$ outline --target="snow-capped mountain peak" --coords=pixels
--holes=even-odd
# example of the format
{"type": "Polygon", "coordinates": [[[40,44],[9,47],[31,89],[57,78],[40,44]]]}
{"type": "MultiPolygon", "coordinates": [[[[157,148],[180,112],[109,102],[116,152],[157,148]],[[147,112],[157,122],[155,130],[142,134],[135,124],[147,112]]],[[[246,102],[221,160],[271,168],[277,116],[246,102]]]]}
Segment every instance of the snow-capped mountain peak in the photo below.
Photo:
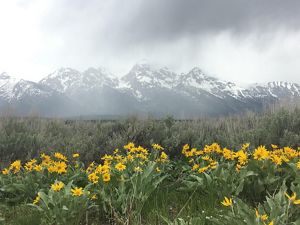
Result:
{"type": "Polygon", "coordinates": [[[50,97],[53,93],[54,91],[46,86],[30,81],[22,79],[14,85],[13,90],[13,96],[15,100],[19,100],[26,97],[40,97],[38,96],[45,97],[50,97]]]}
{"type": "Polygon", "coordinates": [[[101,68],[97,69],[91,67],[83,72],[69,68],[61,68],[57,70],[40,81],[39,83],[46,85],[57,91],[61,93],[67,93],[71,94],[79,90],[84,90],[96,88],[100,88],[106,85],[107,86],[114,87],[117,85],[118,81],[114,78],[112,74],[105,69],[101,68]]]}
{"type": "Polygon", "coordinates": [[[224,99],[222,98],[230,97],[238,99],[248,97],[248,95],[244,88],[239,87],[235,84],[231,82],[220,80],[215,77],[205,74],[199,67],[194,67],[192,70],[185,74],[181,74],[180,81],[178,87],[183,89],[188,94],[193,96],[198,99],[202,95],[212,95],[219,98],[224,99]]]}
{"type": "Polygon", "coordinates": [[[81,76],[82,76],[80,72],[74,69],[68,68],[61,68],[57,70],[50,74],[46,77],[42,79],[39,83],[42,84],[49,86],[55,90],[61,93],[62,93],[66,92],[69,88],[75,86],[79,86],[81,81],[81,76]]]}
{"type": "Polygon", "coordinates": [[[0,98],[5,98],[3,99],[10,100],[13,96],[13,89],[15,85],[18,81],[18,79],[11,77],[8,73],[4,72],[0,74],[0,98]]]}
{"type": "Polygon", "coordinates": [[[136,64],[130,71],[129,73],[122,78],[122,82],[123,86],[128,87],[130,87],[134,89],[139,88],[167,88],[169,89],[175,86],[175,84],[177,81],[177,77],[178,75],[167,68],[166,67],[158,68],[155,66],[148,64],[136,64]]]}
{"type": "Polygon", "coordinates": [[[257,97],[262,97],[271,96],[275,98],[285,98],[296,97],[300,97],[300,85],[296,83],[281,81],[275,81],[273,82],[269,82],[265,84],[255,84],[250,87],[252,94],[253,95],[257,97]]]}
{"type": "Polygon", "coordinates": [[[91,86],[98,87],[103,87],[104,85],[108,86],[113,87],[117,86],[118,82],[118,81],[111,72],[110,72],[106,69],[101,67],[97,69],[90,67],[90,68],[83,72],[82,75],[81,80],[82,78],[82,84],[83,84],[87,87],[93,87],[91,86]]]}
{"type": "Polygon", "coordinates": [[[280,81],[252,85],[248,87],[241,87],[232,82],[225,81],[209,75],[196,66],[188,72],[179,75],[167,68],[143,62],[137,64],[123,77],[118,79],[105,68],[89,68],[82,72],[71,68],[59,68],[44,78],[39,83],[16,79],[5,73],[0,73],[0,106],[12,105],[24,112],[28,111],[31,107],[35,109],[41,109],[41,112],[67,112],[69,102],[71,107],[68,112],[78,110],[86,114],[113,114],[121,112],[125,113],[146,112],[164,113],[185,115],[216,114],[239,112],[246,110],[261,110],[265,104],[273,103],[279,100],[300,97],[300,84],[280,81]]]}

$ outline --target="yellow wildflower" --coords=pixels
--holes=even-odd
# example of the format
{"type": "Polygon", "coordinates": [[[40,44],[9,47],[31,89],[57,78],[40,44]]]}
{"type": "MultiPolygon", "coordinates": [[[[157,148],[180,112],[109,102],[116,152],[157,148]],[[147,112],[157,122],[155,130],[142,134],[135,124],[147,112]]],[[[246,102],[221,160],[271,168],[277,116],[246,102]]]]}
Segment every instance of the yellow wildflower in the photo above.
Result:
{"type": "Polygon", "coordinates": [[[34,168],[35,171],[40,172],[42,170],[42,166],[40,165],[35,165],[34,168]]]}
{"type": "Polygon", "coordinates": [[[102,178],[104,182],[109,182],[111,178],[109,173],[106,173],[102,175],[102,178]]]}
{"type": "Polygon", "coordinates": [[[268,217],[265,213],[264,215],[260,215],[262,216],[260,217],[262,221],[264,221],[268,219],[268,217]]]}
{"type": "Polygon", "coordinates": [[[21,161],[19,160],[14,161],[11,165],[10,164],[9,170],[13,170],[13,173],[16,173],[20,171],[21,167],[21,161]]]}
{"type": "Polygon", "coordinates": [[[127,160],[129,161],[133,161],[134,160],[134,156],[133,156],[130,154],[127,155],[127,160]]]}
{"type": "Polygon", "coordinates": [[[2,174],[5,175],[9,174],[9,170],[6,168],[2,170],[2,174]]]}
{"type": "Polygon", "coordinates": [[[197,170],[200,166],[199,164],[194,164],[192,168],[192,172],[193,171],[197,170]]]}
{"type": "Polygon", "coordinates": [[[93,194],[90,198],[90,199],[95,200],[97,199],[97,195],[95,194],[93,194]]]}
{"type": "Polygon", "coordinates": [[[60,174],[68,172],[66,170],[67,166],[65,162],[61,161],[60,162],[56,162],[55,165],[55,173],[56,171],[59,175],[60,174]]]}
{"type": "Polygon", "coordinates": [[[164,162],[168,160],[168,155],[164,152],[162,152],[160,158],[162,162],[164,162]]]}
{"type": "MultiPolygon", "coordinates": [[[[272,220],[268,225],[274,225],[274,222],[272,220]]],[[[268,224],[264,223],[264,225],[266,225],[268,224]]]]}
{"type": "Polygon", "coordinates": [[[124,149],[129,150],[135,147],[134,143],[133,142],[129,142],[128,144],[124,146],[124,149]]]}
{"type": "Polygon", "coordinates": [[[72,158],[78,158],[79,156],[79,154],[78,153],[74,153],[72,156],[74,157],[72,158]]]}
{"type": "Polygon", "coordinates": [[[272,155],[271,158],[272,162],[276,164],[277,165],[281,165],[282,163],[282,158],[276,155],[272,155]]]}
{"type": "Polygon", "coordinates": [[[244,165],[248,162],[248,157],[247,153],[242,150],[238,151],[235,155],[238,159],[239,164],[244,165]]]}
{"type": "Polygon", "coordinates": [[[115,167],[118,171],[122,171],[126,169],[126,165],[122,164],[123,163],[119,163],[115,165],[115,167]]]}
{"type": "Polygon", "coordinates": [[[297,168],[300,169],[300,160],[299,160],[296,165],[297,165],[297,168]]]}
{"type": "Polygon", "coordinates": [[[99,177],[99,175],[98,177],[96,173],[92,173],[88,175],[88,177],[89,181],[90,181],[94,184],[98,183],[99,177]]]}
{"type": "Polygon", "coordinates": [[[98,165],[98,166],[95,170],[96,173],[101,173],[102,174],[109,173],[110,169],[110,166],[108,165],[98,165]]]}
{"type": "Polygon", "coordinates": [[[113,160],[113,156],[111,155],[109,155],[105,154],[101,159],[105,161],[109,161],[113,160]]]}
{"type": "Polygon", "coordinates": [[[237,164],[236,167],[236,171],[239,172],[241,171],[239,170],[243,167],[239,164],[237,164]]]}
{"type": "Polygon", "coordinates": [[[202,173],[206,172],[209,168],[209,166],[205,166],[207,167],[200,168],[198,169],[198,173],[202,173]]]}
{"type": "Polygon", "coordinates": [[[212,149],[210,150],[217,153],[221,153],[222,151],[220,145],[217,143],[212,143],[214,144],[211,144],[210,148],[212,149]]]}
{"type": "Polygon", "coordinates": [[[164,149],[161,145],[157,144],[152,144],[153,149],[158,150],[164,150],[164,149]]]}
{"type": "Polygon", "coordinates": [[[234,152],[233,152],[230,150],[226,148],[224,148],[222,153],[223,153],[224,158],[228,160],[234,160],[235,156],[234,152]]]}
{"type": "Polygon", "coordinates": [[[269,151],[264,147],[266,146],[260,146],[256,149],[255,150],[253,155],[254,157],[254,159],[259,160],[267,159],[269,156],[269,151]]]}
{"type": "Polygon", "coordinates": [[[296,193],[295,192],[291,195],[293,196],[289,196],[286,192],[285,194],[288,199],[293,202],[296,200],[296,193]]]}
{"type": "Polygon", "coordinates": [[[35,163],[38,161],[35,159],[33,159],[31,160],[25,164],[24,168],[28,171],[32,171],[32,168],[33,170],[35,163]]]}
{"type": "Polygon", "coordinates": [[[51,185],[51,189],[54,191],[58,192],[59,191],[64,187],[64,183],[60,181],[56,181],[55,183],[51,185]]]}
{"type": "Polygon", "coordinates": [[[227,207],[232,205],[232,199],[230,198],[225,197],[223,201],[222,200],[221,204],[227,207]]]}
{"type": "Polygon", "coordinates": [[[72,196],[82,196],[83,194],[83,189],[81,186],[80,188],[76,187],[72,189],[71,190],[72,196]]]}
{"type": "Polygon", "coordinates": [[[68,161],[66,156],[65,156],[62,154],[58,152],[57,151],[54,155],[55,158],[65,161],[68,161]]]}
{"type": "Polygon", "coordinates": [[[250,145],[250,143],[246,143],[242,145],[242,150],[245,151],[250,145]]]}
{"type": "Polygon", "coordinates": [[[188,154],[187,154],[189,150],[190,146],[187,144],[185,144],[182,149],[182,154],[184,154],[187,158],[188,156],[188,154]]]}
{"type": "Polygon", "coordinates": [[[206,155],[206,156],[201,157],[202,160],[209,161],[211,158],[210,157],[206,155]]]}
{"type": "Polygon", "coordinates": [[[33,203],[34,204],[38,204],[40,200],[40,198],[39,193],[34,200],[33,203]]]}
{"type": "Polygon", "coordinates": [[[43,153],[44,154],[41,154],[42,161],[41,165],[44,166],[49,166],[52,162],[51,157],[50,156],[43,153]]]}
{"type": "Polygon", "coordinates": [[[255,209],[256,218],[260,218],[260,215],[257,209],[255,209]]]}
{"type": "Polygon", "coordinates": [[[134,171],[137,172],[142,172],[144,170],[140,167],[138,166],[134,168],[134,171]]]}
{"type": "Polygon", "coordinates": [[[211,161],[209,165],[211,169],[215,169],[217,166],[217,161],[211,161]]]}

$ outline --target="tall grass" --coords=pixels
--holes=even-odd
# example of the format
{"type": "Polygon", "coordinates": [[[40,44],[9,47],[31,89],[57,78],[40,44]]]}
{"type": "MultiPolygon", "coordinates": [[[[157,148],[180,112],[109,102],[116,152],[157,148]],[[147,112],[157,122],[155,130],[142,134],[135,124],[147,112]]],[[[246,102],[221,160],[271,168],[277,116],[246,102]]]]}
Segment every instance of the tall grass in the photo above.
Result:
{"type": "Polygon", "coordinates": [[[117,147],[121,147],[126,143],[132,141],[139,145],[149,147],[150,142],[155,142],[167,146],[171,153],[171,157],[176,157],[178,150],[186,143],[200,147],[210,143],[217,142],[222,145],[234,148],[240,146],[242,143],[249,142],[254,146],[276,144],[282,146],[295,146],[300,143],[300,110],[297,108],[292,110],[279,109],[274,112],[267,112],[259,114],[251,113],[242,116],[238,116],[214,118],[204,118],[196,120],[188,120],[182,121],[167,117],[161,120],[157,120],[149,118],[142,120],[135,117],[113,121],[105,121],[97,120],[91,121],[79,120],[48,119],[36,117],[23,118],[9,117],[2,117],[0,120],[0,158],[3,163],[9,162],[16,159],[21,159],[26,160],[36,156],[42,151],[44,152],[56,150],[60,151],[66,154],[70,154],[74,152],[79,152],[85,161],[90,161],[100,154],[110,152],[117,147]]]}

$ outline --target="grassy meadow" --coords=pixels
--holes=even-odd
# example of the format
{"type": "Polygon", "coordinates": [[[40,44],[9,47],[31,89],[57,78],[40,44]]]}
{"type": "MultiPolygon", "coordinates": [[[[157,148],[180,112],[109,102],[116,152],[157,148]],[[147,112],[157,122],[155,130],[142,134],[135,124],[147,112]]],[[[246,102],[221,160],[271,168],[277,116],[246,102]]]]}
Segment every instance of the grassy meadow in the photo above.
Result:
{"type": "Polygon", "coordinates": [[[114,121],[45,119],[36,117],[24,118],[4,117],[0,119],[0,224],[15,225],[65,225],[119,224],[130,225],[140,224],[151,225],[161,224],[172,225],[207,225],[211,224],[228,225],[256,224],[261,225],[296,225],[300,223],[300,109],[287,110],[281,109],[274,112],[267,112],[259,114],[250,113],[245,115],[222,118],[204,118],[197,120],[178,121],[171,117],[159,120],[151,119],[139,119],[135,117],[114,121]]]}

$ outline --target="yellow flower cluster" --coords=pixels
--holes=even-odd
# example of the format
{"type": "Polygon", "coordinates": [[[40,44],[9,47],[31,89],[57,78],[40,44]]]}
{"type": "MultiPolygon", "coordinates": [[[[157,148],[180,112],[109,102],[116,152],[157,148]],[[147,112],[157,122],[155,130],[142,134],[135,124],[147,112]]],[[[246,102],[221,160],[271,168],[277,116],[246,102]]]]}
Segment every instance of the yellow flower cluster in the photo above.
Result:
{"type": "MultiPolygon", "coordinates": [[[[168,160],[168,155],[164,152],[164,148],[158,144],[153,144],[152,147],[155,151],[151,153],[149,150],[140,146],[136,146],[131,142],[124,146],[124,150],[115,149],[111,155],[106,154],[100,159],[104,162],[98,165],[94,162],[91,163],[86,170],[87,175],[88,179],[91,183],[96,184],[102,180],[105,184],[111,180],[111,175],[112,171],[119,173],[131,173],[129,172],[141,173],[145,170],[143,168],[148,161],[154,161],[158,163],[166,163],[168,160]],[[155,157],[149,158],[152,153],[153,153],[155,157]]],[[[160,172],[160,168],[156,166],[156,172],[160,172]]]]}
{"type": "Polygon", "coordinates": [[[60,153],[57,152],[54,154],[54,158],[58,159],[60,161],[57,161],[53,159],[48,155],[44,154],[41,155],[42,160],[41,165],[45,167],[50,173],[55,173],[62,174],[67,172],[67,161],[68,163],[67,157],[60,153]]]}
{"type": "MultiPolygon", "coordinates": [[[[45,168],[48,172],[62,174],[67,172],[67,161],[68,163],[67,157],[60,153],[56,153],[54,154],[54,158],[60,160],[58,161],[57,161],[51,158],[51,156],[47,155],[43,153],[42,155],[41,153],[41,161],[39,164],[37,159],[32,159],[25,163],[24,166],[24,170],[28,172],[37,171],[35,172],[40,172],[45,168]]],[[[14,173],[14,174],[18,173],[21,169],[22,165],[20,160],[16,160],[7,168],[2,169],[2,174],[7,175],[10,171],[14,173]]]]}
{"type": "Polygon", "coordinates": [[[54,157],[60,160],[67,162],[68,161],[66,156],[65,156],[62,154],[58,152],[57,151],[54,155],[54,157]]]}
{"type": "Polygon", "coordinates": [[[52,161],[50,165],[47,167],[49,168],[47,168],[50,173],[54,173],[55,172],[59,174],[66,173],[67,171],[67,164],[63,161],[52,161]]]}
{"type": "Polygon", "coordinates": [[[111,168],[110,163],[111,165],[111,158],[107,155],[103,156],[105,157],[101,157],[104,159],[104,163],[103,165],[101,164],[97,166],[96,166],[95,162],[92,162],[88,167],[86,170],[87,176],[88,174],[88,179],[91,183],[96,184],[99,182],[100,176],[101,176],[104,183],[105,183],[109,182],[111,178],[110,174],[111,168]]]}
{"type": "Polygon", "coordinates": [[[15,174],[19,172],[21,169],[22,165],[20,160],[17,160],[12,163],[11,164],[8,168],[4,168],[2,171],[2,174],[5,175],[9,174],[11,170],[14,174],[15,174]]]}
{"type": "Polygon", "coordinates": [[[206,172],[212,169],[215,169],[219,163],[226,161],[234,161],[235,165],[236,171],[240,171],[242,167],[246,166],[251,158],[258,161],[270,160],[272,162],[276,165],[280,165],[285,162],[286,163],[293,159],[298,159],[296,165],[300,170],[300,153],[299,149],[293,149],[289,147],[285,147],[281,149],[276,146],[277,145],[272,145],[272,150],[268,150],[265,146],[260,146],[255,149],[252,154],[248,151],[249,143],[243,144],[241,148],[237,151],[234,151],[227,148],[221,148],[216,142],[211,145],[207,145],[201,150],[195,149],[197,148],[192,148],[188,145],[184,145],[182,149],[182,153],[185,157],[189,159],[189,163],[191,164],[191,171],[197,171],[200,173],[206,172]]]}
{"type": "MultiPolygon", "coordinates": [[[[22,174],[33,174],[33,177],[39,177],[40,173],[57,180],[53,183],[52,179],[47,185],[50,189],[50,194],[67,193],[75,197],[79,197],[88,194],[88,199],[97,199],[97,196],[99,188],[108,189],[114,185],[119,185],[117,181],[130,181],[130,178],[139,176],[150,168],[156,172],[150,175],[157,176],[164,169],[170,160],[164,148],[158,144],[152,144],[150,149],[135,145],[134,143],[130,142],[121,149],[115,149],[112,154],[105,154],[98,160],[102,163],[94,162],[90,163],[87,168],[78,160],[79,154],[74,152],[69,159],[63,154],[58,152],[49,155],[45,154],[41,154],[40,158],[32,159],[22,164],[20,160],[13,161],[7,168],[2,169],[2,175],[15,176],[20,179],[22,174]],[[74,177],[74,175],[80,174],[80,182],[76,183],[84,187],[71,187],[65,184],[61,181],[66,181],[69,177],[74,177]],[[21,175],[14,175],[18,173],[21,175]]],[[[283,170],[280,166],[288,163],[293,170],[295,166],[300,170],[300,148],[296,149],[289,147],[281,148],[273,144],[269,149],[262,145],[252,150],[249,149],[250,144],[246,143],[236,150],[232,150],[228,148],[222,148],[217,142],[210,145],[205,145],[203,149],[192,148],[187,144],[182,147],[182,153],[189,166],[183,165],[188,168],[193,177],[195,173],[200,174],[212,172],[220,166],[220,165],[238,172],[247,168],[251,170],[251,166],[258,166],[263,169],[270,165],[277,170],[283,170]]],[[[269,216],[256,210],[256,218],[260,223],[272,225],[274,223],[269,216]]],[[[224,197],[221,204],[232,209],[238,202],[229,197],[224,197]]],[[[300,199],[297,199],[296,193],[289,194],[285,193],[289,201],[289,204],[300,205],[300,199]]],[[[39,194],[33,199],[33,204],[38,204],[43,200],[44,196],[39,194]]]]}
{"type": "MultiPolygon", "coordinates": [[[[51,185],[51,189],[56,192],[58,192],[62,189],[63,189],[65,185],[64,184],[64,183],[60,181],[56,181],[55,183],[51,185]]],[[[71,189],[71,194],[74,196],[81,196],[85,193],[84,192],[82,187],[75,187],[71,189]]],[[[37,204],[39,202],[40,198],[39,194],[34,201],[34,204],[37,204]]]]}
{"type": "Polygon", "coordinates": [[[182,152],[185,156],[185,157],[189,158],[189,163],[192,164],[192,171],[196,171],[199,173],[203,173],[208,171],[212,169],[216,169],[218,164],[218,162],[214,159],[213,154],[214,152],[221,153],[222,153],[220,146],[215,143],[210,146],[205,146],[204,150],[199,150],[195,148],[189,148],[191,147],[187,144],[183,146],[182,152]]]}

